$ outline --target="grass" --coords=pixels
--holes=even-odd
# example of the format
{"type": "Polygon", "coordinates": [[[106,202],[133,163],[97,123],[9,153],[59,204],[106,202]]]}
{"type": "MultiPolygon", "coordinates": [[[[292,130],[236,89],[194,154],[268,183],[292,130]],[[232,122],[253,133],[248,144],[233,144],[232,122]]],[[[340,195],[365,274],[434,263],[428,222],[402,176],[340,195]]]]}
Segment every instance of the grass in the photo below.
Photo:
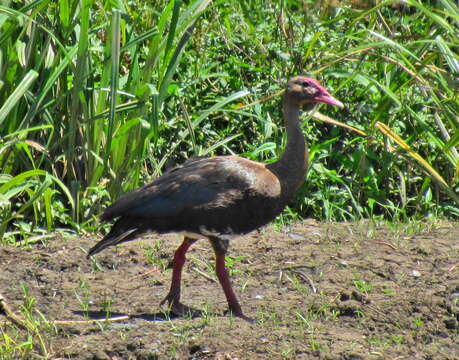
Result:
{"type": "Polygon", "coordinates": [[[167,267],[169,263],[169,255],[166,256],[166,255],[161,252],[162,245],[162,241],[158,239],[154,242],[152,246],[146,246],[144,250],[145,255],[147,256],[147,260],[150,264],[158,266],[160,271],[164,271],[167,267]]]}
{"type": "Polygon", "coordinates": [[[353,284],[357,290],[358,291],[366,296],[372,291],[373,287],[371,284],[365,281],[361,280],[355,280],[354,279],[353,284]]]}
{"type": "Polygon", "coordinates": [[[53,323],[49,321],[42,312],[35,308],[36,298],[30,296],[28,288],[25,284],[22,284],[23,295],[23,302],[20,306],[20,315],[15,317],[17,320],[13,323],[8,322],[0,325],[0,354],[2,359],[33,358],[50,358],[49,339],[57,333],[57,329],[53,323]]]}
{"type": "Polygon", "coordinates": [[[457,32],[459,9],[453,0],[430,1],[408,0],[401,5],[398,1],[309,1],[286,0],[266,5],[256,2],[194,0],[187,2],[175,0],[96,3],[92,0],[38,0],[26,4],[7,1],[0,7],[1,49],[0,92],[0,234],[5,242],[14,242],[28,236],[65,228],[80,232],[97,230],[97,216],[112,199],[162,173],[165,169],[192,156],[236,153],[260,161],[275,161],[286,143],[280,122],[279,97],[269,98],[281,90],[288,76],[305,72],[321,79],[330,91],[347,105],[342,112],[323,107],[318,110],[354,128],[350,130],[324,122],[324,116],[314,116],[303,123],[310,142],[310,170],[298,196],[280,218],[281,223],[306,216],[327,220],[387,219],[393,221],[459,215],[458,184],[457,77],[459,66],[457,32]]]}

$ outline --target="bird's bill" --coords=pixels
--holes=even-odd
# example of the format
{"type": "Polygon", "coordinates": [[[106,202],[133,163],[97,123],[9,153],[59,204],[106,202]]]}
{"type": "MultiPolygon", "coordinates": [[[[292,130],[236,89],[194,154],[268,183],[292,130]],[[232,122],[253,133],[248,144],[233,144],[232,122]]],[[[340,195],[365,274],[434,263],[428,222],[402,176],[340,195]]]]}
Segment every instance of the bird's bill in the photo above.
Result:
{"type": "Polygon", "coordinates": [[[335,98],[326,92],[324,92],[318,96],[314,97],[314,101],[321,102],[330,105],[336,106],[340,108],[344,108],[344,104],[340,101],[335,98]]]}

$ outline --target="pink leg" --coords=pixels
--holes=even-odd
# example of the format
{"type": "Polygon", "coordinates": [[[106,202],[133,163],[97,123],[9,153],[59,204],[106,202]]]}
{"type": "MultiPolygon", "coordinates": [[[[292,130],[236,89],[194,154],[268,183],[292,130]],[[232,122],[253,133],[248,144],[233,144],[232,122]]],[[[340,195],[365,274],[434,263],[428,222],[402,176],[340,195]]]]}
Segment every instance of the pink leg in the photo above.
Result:
{"type": "Polygon", "coordinates": [[[216,272],[217,276],[225,294],[228,303],[229,309],[234,315],[248,321],[253,322],[253,319],[246,317],[243,313],[240,305],[232,288],[228,273],[225,267],[225,256],[223,255],[216,254],[216,272]]]}
{"type": "Polygon", "coordinates": [[[167,301],[172,311],[178,315],[184,314],[188,308],[184,305],[180,303],[181,287],[181,277],[183,266],[186,260],[186,253],[191,245],[197,240],[185,237],[182,243],[176,251],[174,255],[173,266],[172,278],[171,283],[170,290],[167,296],[161,301],[160,305],[162,305],[167,301]]]}

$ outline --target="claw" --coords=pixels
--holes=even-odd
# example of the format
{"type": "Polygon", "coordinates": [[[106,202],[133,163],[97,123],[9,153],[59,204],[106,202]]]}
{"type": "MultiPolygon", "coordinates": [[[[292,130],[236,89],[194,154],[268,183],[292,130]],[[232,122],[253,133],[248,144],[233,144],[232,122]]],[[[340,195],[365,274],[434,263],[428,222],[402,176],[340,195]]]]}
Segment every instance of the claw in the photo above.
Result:
{"type": "Polygon", "coordinates": [[[256,320],[243,314],[241,309],[233,309],[229,308],[225,313],[226,314],[230,314],[234,316],[242,319],[250,323],[255,323],[256,321],[256,320]]]}
{"type": "Polygon", "coordinates": [[[167,302],[169,305],[170,306],[175,303],[179,303],[179,299],[175,296],[170,293],[160,302],[160,306],[164,305],[167,302]]]}

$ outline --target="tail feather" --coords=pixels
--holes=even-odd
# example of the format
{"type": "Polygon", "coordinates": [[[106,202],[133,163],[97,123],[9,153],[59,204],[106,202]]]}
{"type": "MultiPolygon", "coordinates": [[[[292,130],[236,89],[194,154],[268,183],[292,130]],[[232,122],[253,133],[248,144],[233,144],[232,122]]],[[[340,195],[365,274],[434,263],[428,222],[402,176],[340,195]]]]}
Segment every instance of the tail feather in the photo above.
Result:
{"type": "Polygon", "coordinates": [[[100,241],[88,251],[87,258],[100,252],[106,248],[110,246],[115,245],[134,239],[139,232],[141,232],[139,226],[137,224],[133,223],[128,220],[124,219],[119,219],[114,225],[109,233],[100,241]]]}

